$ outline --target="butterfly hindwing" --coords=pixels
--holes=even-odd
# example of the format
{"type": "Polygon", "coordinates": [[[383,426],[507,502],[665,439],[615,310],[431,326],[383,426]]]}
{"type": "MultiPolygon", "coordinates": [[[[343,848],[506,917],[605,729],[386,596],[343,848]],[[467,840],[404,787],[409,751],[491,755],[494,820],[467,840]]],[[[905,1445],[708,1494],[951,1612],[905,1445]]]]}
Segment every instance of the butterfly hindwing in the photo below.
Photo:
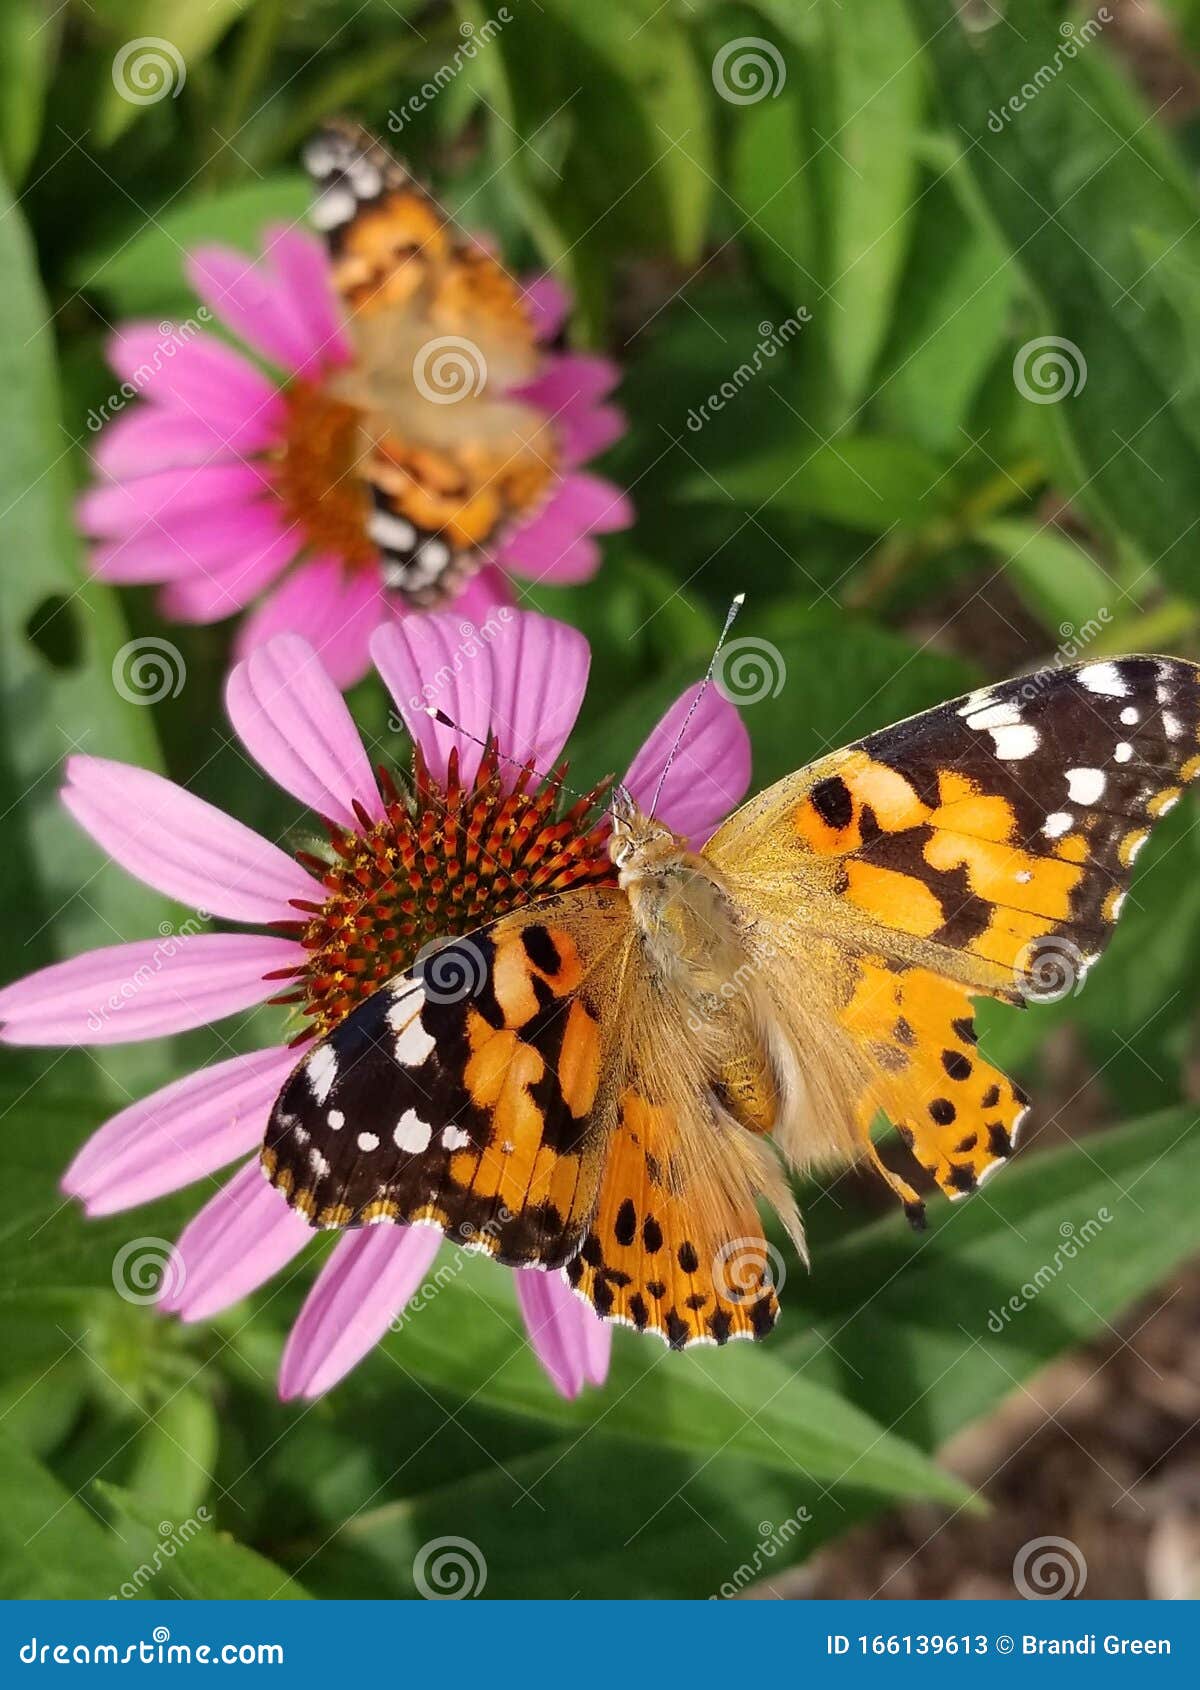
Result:
{"type": "Polygon", "coordinates": [[[729,1145],[714,1136],[711,1154],[693,1176],[685,1150],[681,1108],[652,1103],[632,1087],[622,1093],[616,1124],[599,1189],[597,1207],[578,1256],[567,1265],[567,1278],[604,1318],[657,1334],[673,1348],[767,1336],[779,1315],[773,1256],[765,1240],[751,1187],[730,1164],[729,1145]]]}
{"type": "Polygon", "coordinates": [[[267,1176],[314,1226],[341,1228],[381,1222],[427,1223],[510,1264],[560,1267],[577,1249],[596,1200],[609,1120],[601,1026],[612,970],[628,938],[628,918],[619,895],[599,889],[549,898],[428,953],[421,965],[370,996],[302,1059],[274,1106],[261,1156],[267,1176]]]}

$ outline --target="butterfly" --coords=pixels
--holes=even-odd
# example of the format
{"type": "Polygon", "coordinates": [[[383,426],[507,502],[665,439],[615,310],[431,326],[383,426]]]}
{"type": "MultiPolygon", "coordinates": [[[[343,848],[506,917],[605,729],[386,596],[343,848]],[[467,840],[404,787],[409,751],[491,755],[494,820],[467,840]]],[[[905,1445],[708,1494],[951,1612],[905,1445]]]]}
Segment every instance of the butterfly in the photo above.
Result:
{"type": "Polygon", "coordinates": [[[521,399],[517,390],[539,374],[533,318],[520,288],[486,247],[456,229],[430,196],[377,140],[354,124],[338,121],[324,126],[305,144],[303,159],[316,191],[311,216],[327,243],[335,288],[343,304],[354,357],[331,382],[331,391],[361,415],[362,443],[355,466],[369,496],[368,534],[382,556],[385,583],[412,606],[428,609],[452,600],[517,520],[532,513],[553,487],[560,453],[552,422],[542,411],[521,399]]]}
{"type": "Polygon", "coordinates": [[[267,1176],[316,1227],[427,1223],[507,1264],[562,1272],[602,1318],[657,1333],[673,1347],[765,1336],[780,1307],[757,1200],[768,1200],[803,1253],[801,1222],[785,1172],[871,1162],[919,1227],[925,1207],[913,1184],[882,1161],[870,1131],[880,1110],[894,1123],[913,1161],[952,1199],[971,1193],[1011,1157],[1029,1099],[978,1051],[971,1000],[984,995],[1020,1004],[1047,996],[1047,972],[1080,979],[1107,944],[1146,836],[1200,771],[1200,667],[1175,658],[1133,657],[1047,670],[973,692],[830,753],[752,798],[696,853],[618,789],[612,800],[609,850],[619,880],[537,899],[473,932],[450,938],[371,996],[303,1057],[275,1103],[261,1153],[267,1176]]]}

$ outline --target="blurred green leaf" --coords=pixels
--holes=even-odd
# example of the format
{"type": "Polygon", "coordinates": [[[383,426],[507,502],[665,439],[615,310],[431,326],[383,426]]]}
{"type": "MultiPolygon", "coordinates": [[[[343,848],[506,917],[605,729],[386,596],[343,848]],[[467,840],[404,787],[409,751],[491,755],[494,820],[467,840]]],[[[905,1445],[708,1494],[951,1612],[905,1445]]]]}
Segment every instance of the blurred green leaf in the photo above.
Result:
{"type": "Polygon", "coordinates": [[[210,1495],[219,1439],[219,1419],[210,1398],[199,1389],[183,1387],[174,1391],[156,1410],[133,1442],[131,1468],[127,1482],[132,1497],[147,1513],[189,1515],[210,1495]]]}
{"type": "Polygon", "coordinates": [[[212,0],[200,7],[191,0],[110,0],[98,16],[114,54],[107,86],[101,86],[94,122],[101,145],[111,145],[146,107],[164,98],[179,98],[189,75],[195,76],[203,61],[234,20],[254,0],[212,0]]]}
{"type": "Polygon", "coordinates": [[[895,292],[914,227],[908,214],[918,180],[915,147],[925,80],[918,42],[903,0],[842,0],[821,10],[828,42],[817,149],[812,162],[819,175],[824,214],[829,225],[829,272],[819,309],[847,410],[853,410],[864,390],[889,327],[895,292]]]}
{"type": "Polygon", "coordinates": [[[1111,621],[1121,590],[1101,564],[1053,525],[1035,520],[1013,518],[992,520],[977,531],[979,537],[1006,565],[1008,577],[1034,613],[1043,621],[1055,641],[1082,637],[1085,642],[1111,621]]]}
{"type": "Polygon", "coordinates": [[[193,1516],[184,1520],[160,1517],[133,1496],[108,1483],[97,1482],[94,1490],[111,1514],[125,1547],[126,1566],[120,1585],[151,1598],[177,1597],[192,1600],[221,1599],[225,1600],[308,1599],[308,1592],[293,1578],[259,1554],[193,1516]]]}
{"type": "Polygon", "coordinates": [[[1157,240],[1193,269],[1200,265],[1200,206],[1193,183],[1111,66],[1103,48],[1086,42],[1069,53],[1042,0],[1009,0],[1004,27],[971,33],[957,20],[952,0],[909,0],[950,124],[962,139],[964,161],[1038,308],[1038,333],[1019,348],[1014,377],[1044,400],[1047,390],[1060,394],[1059,403],[1043,404],[1047,424],[1062,430],[1076,466],[1075,489],[1100,519],[1121,529],[1168,581],[1195,596],[1198,582],[1188,538],[1200,523],[1200,407],[1186,361],[1189,339],[1143,255],[1142,238],[1157,240]],[[1065,344],[1045,346],[1047,333],[1065,344]]]}
{"type": "Polygon", "coordinates": [[[0,1493],[4,1504],[0,1511],[0,1597],[8,1601],[23,1598],[92,1599],[115,1595],[128,1573],[128,1556],[119,1541],[100,1524],[86,1506],[63,1488],[47,1469],[0,1427],[0,1493]]]}
{"type": "Polygon", "coordinates": [[[139,220],[134,234],[124,234],[111,245],[82,254],[72,263],[71,282],[82,291],[97,291],[106,298],[115,317],[175,312],[189,294],[183,268],[188,250],[201,243],[224,242],[252,255],[260,250],[265,228],[272,222],[294,223],[304,217],[312,196],[306,178],[296,172],[261,179],[200,199],[184,198],[149,223],[139,220]]]}
{"type": "Polygon", "coordinates": [[[35,153],[41,131],[50,66],[58,45],[58,14],[49,19],[40,0],[9,0],[0,11],[0,168],[11,183],[20,186],[35,153]]]}

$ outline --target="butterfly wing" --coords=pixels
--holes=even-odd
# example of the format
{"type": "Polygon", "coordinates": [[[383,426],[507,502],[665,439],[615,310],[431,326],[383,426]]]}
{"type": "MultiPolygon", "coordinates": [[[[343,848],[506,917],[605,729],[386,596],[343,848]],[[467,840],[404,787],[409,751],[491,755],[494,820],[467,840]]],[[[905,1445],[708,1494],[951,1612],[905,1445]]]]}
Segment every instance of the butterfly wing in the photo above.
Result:
{"type": "MultiPolygon", "coordinates": [[[[981,1060],[974,1046],[970,997],[981,992],[1023,1004],[1063,995],[1080,981],[1106,945],[1124,900],[1134,860],[1153,826],[1200,771],[1200,669],[1179,659],[1134,657],[1047,671],[986,688],[869,736],[775,785],[728,820],[706,850],[762,930],[802,968],[824,970],[838,1023],[860,1056],[865,1077],[856,1106],[860,1130],[880,1106],[906,1135],[918,1159],[952,1196],[969,1190],[1008,1154],[1027,1103],[1021,1092],[981,1060]]],[[[916,1195],[899,1181],[906,1203],[916,1195]]]]}
{"type": "Polygon", "coordinates": [[[312,218],[328,244],[335,287],[343,302],[355,351],[353,366],[336,377],[343,396],[360,407],[366,439],[356,467],[369,495],[368,533],[381,552],[386,581],[415,606],[427,609],[454,597],[510,524],[545,498],[559,451],[548,420],[512,392],[537,374],[538,360],[532,321],[520,288],[490,251],[458,230],[406,169],[367,130],[337,121],[316,132],[305,148],[305,161],[316,190],[312,218]]]}
{"type": "Polygon", "coordinates": [[[613,889],[595,888],[548,898],[430,952],[418,967],[373,994],[302,1058],[274,1105],[261,1155],[267,1177],[315,1227],[351,1227],[378,1222],[427,1223],[512,1265],[560,1266],[577,1251],[596,1203],[603,1162],[615,1115],[611,1070],[602,1030],[612,1026],[630,934],[627,901],[613,889]]]}

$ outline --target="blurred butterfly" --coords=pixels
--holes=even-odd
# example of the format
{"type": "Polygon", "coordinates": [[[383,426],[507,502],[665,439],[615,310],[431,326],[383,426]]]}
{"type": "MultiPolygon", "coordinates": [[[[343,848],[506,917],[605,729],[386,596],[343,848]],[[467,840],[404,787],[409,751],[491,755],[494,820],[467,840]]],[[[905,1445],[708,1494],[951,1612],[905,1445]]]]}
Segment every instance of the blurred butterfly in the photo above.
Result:
{"type": "Polygon", "coordinates": [[[1133,862],[1152,828],[1200,771],[1200,668],[1175,658],[1132,657],[1037,673],[971,693],[827,755],[750,800],[696,853],[618,790],[612,802],[610,852],[619,882],[546,897],[445,944],[366,1000],[302,1059],[274,1107],[262,1156],[267,1176],[316,1227],[431,1223],[508,1263],[563,1272],[601,1316],[660,1334],[674,1347],[767,1334],[779,1304],[756,1201],[765,1196],[803,1252],[801,1224],[784,1171],[871,1161],[919,1226],[925,1211],[916,1188],[882,1162],[868,1131],[882,1109],[917,1162],[952,1199],[969,1194],[1011,1156],[1028,1099],[977,1051],[971,999],[982,994],[1018,1003],[1063,994],[1103,951],[1122,906],[1133,862]]]}

